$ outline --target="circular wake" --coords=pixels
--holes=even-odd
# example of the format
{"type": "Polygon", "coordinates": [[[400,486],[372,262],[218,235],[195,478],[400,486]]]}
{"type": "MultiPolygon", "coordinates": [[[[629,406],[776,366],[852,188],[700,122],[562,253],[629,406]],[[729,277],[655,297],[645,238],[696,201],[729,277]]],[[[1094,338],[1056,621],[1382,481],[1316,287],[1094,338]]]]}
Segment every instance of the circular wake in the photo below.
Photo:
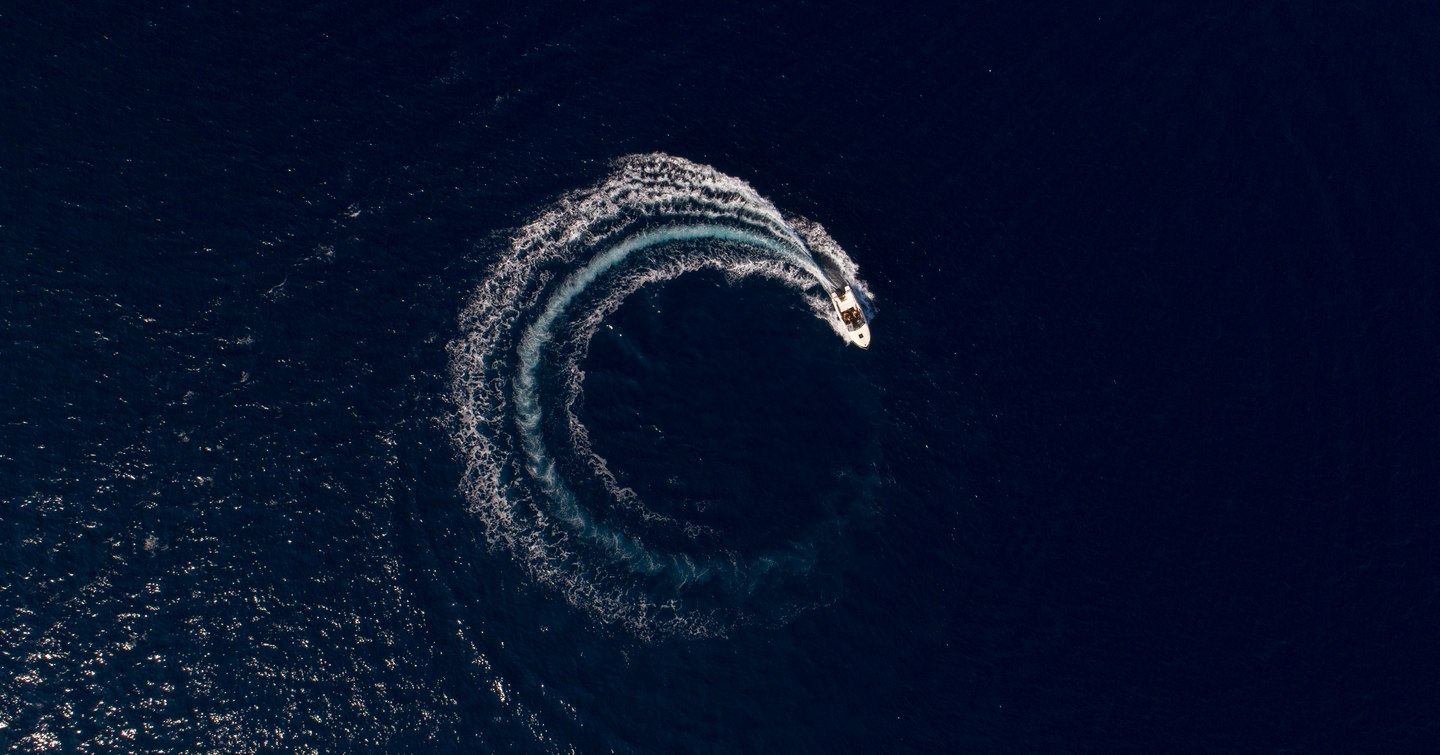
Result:
{"type": "Polygon", "coordinates": [[[759,275],[793,288],[817,316],[845,334],[826,290],[848,283],[868,306],[869,294],[856,277],[857,267],[818,224],[784,215],[746,183],[703,165],[661,154],[624,157],[600,185],[569,194],[515,235],[509,250],[475,292],[460,316],[460,336],[451,343],[451,396],[457,408],[456,441],[466,466],[460,488],[491,545],[509,553],[534,580],[558,591],[571,603],[604,621],[624,624],[637,632],[713,634],[753,614],[785,615],[795,583],[803,583],[816,562],[816,552],[844,523],[821,521],[783,546],[755,554],[690,546],[706,529],[652,510],[618,480],[593,447],[576,410],[583,384],[582,361],[602,320],[639,288],[695,271],[716,270],[732,281],[759,275]]]}

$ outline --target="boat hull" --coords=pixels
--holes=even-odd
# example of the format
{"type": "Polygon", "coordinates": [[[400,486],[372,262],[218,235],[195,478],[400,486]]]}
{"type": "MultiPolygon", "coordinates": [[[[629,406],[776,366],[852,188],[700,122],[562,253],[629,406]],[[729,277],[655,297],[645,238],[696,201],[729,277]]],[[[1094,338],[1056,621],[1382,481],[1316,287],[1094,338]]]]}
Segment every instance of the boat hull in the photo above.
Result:
{"type": "Polygon", "coordinates": [[[846,285],[835,291],[828,292],[840,323],[842,333],[848,342],[863,349],[868,348],[871,338],[868,323],[850,287],[846,285]]]}

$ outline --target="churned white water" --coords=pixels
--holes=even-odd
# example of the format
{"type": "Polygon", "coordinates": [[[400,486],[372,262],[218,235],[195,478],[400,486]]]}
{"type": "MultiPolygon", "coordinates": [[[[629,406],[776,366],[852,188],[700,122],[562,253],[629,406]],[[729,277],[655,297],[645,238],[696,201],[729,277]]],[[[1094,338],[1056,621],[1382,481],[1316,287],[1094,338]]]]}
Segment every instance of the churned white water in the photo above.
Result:
{"type": "Polygon", "coordinates": [[[507,250],[461,311],[459,336],[451,343],[451,396],[457,412],[456,442],[466,466],[460,488],[491,545],[516,560],[530,577],[601,621],[623,625],[639,633],[711,634],[723,631],[731,618],[688,596],[698,588],[725,593],[739,602],[770,574],[803,575],[813,562],[811,544],[802,538],[786,549],[747,556],[720,557],[657,546],[595,514],[619,507],[655,523],[669,521],[617,482],[603,459],[591,450],[589,433],[573,409],[582,391],[581,361],[603,320],[637,289],[699,270],[718,270],[732,280],[757,275],[782,282],[801,296],[815,315],[843,334],[824,288],[847,282],[866,300],[870,299],[854,263],[819,224],[783,214],[745,182],[702,165],[660,153],[623,157],[599,185],[562,196],[550,209],[515,233],[507,250]],[[606,500],[589,500],[576,492],[556,454],[570,454],[602,484],[606,500]],[[565,448],[552,448],[541,426],[558,421],[568,437],[565,448]],[[542,381],[563,387],[547,394],[542,381]]]}

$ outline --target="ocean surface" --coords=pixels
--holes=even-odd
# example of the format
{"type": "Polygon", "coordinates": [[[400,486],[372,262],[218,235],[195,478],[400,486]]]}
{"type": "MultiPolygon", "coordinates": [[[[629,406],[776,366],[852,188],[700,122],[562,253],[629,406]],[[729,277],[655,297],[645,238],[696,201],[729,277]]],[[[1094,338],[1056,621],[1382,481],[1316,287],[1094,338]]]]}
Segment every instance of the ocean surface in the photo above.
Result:
{"type": "Polygon", "coordinates": [[[635,753],[1436,752],[1440,740],[1440,267],[1436,257],[1440,103],[1440,13],[1422,4],[1218,3],[755,4],[179,3],[61,3],[0,6],[0,752],[442,752],[635,753]],[[871,348],[847,346],[824,289],[849,283],[870,315],[871,348]]]}

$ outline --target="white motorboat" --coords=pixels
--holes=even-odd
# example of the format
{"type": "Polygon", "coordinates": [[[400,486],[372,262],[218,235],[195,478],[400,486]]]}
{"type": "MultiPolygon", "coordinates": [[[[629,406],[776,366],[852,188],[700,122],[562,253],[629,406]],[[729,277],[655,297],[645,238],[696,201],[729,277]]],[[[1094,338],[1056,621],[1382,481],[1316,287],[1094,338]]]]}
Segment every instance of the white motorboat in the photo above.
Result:
{"type": "Polygon", "coordinates": [[[849,342],[863,348],[868,348],[870,341],[870,335],[868,323],[862,311],[850,286],[844,284],[837,289],[827,291],[845,331],[845,336],[849,342]]]}

